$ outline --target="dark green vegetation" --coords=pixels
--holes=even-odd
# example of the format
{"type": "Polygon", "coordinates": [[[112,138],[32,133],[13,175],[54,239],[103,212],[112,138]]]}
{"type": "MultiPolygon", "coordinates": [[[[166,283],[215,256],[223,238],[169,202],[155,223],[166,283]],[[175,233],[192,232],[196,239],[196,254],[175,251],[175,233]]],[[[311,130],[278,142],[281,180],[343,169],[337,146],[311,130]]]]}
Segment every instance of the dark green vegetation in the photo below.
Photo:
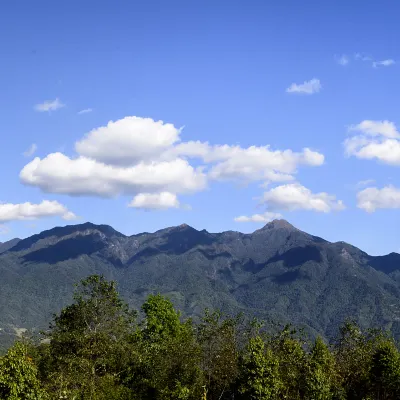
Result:
{"type": "Polygon", "coordinates": [[[232,315],[242,312],[267,321],[271,320],[303,327],[314,336],[320,334],[325,338],[335,337],[341,323],[347,318],[352,318],[363,328],[378,326],[392,331],[396,338],[400,338],[400,255],[394,253],[383,257],[372,257],[345,242],[331,243],[298,230],[285,221],[277,220],[250,234],[235,232],[211,233],[196,230],[186,225],[166,229],[153,233],[145,233],[127,237],[104,225],[85,224],[52,229],[26,239],[0,245],[0,338],[4,342],[18,328],[45,328],[52,316],[72,300],[73,284],[92,274],[102,275],[117,282],[122,297],[132,308],[139,309],[150,293],[159,293],[168,297],[184,316],[193,316],[196,322],[205,308],[221,310],[232,315]]]}
{"type": "Polygon", "coordinates": [[[382,331],[361,331],[357,325],[348,322],[343,325],[336,340],[329,345],[319,337],[312,341],[306,340],[288,326],[280,329],[271,325],[264,326],[256,321],[247,322],[240,316],[229,318],[217,313],[206,312],[197,323],[181,317],[169,300],[160,295],[150,295],[141,308],[141,313],[132,312],[119,296],[114,282],[109,282],[100,276],[92,275],[81,282],[76,289],[73,302],[54,317],[49,329],[39,336],[17,342],[0,360],[0,398],[7,400],[113,400],[163,400],[188,399],[218,400],[229,399],[354,400],[398,400],[400,391],[400,352],[390,335],[382,331]]]}

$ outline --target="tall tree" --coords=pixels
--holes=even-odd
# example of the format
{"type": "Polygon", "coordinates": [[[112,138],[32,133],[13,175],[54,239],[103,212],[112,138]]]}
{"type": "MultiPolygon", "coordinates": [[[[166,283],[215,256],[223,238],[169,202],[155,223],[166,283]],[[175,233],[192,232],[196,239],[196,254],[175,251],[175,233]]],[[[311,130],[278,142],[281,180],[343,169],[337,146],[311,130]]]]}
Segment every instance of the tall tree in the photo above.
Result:
{"type": "Polygon", "coordinates": [[[134,338],[136,352],[128,372],[125,375],[124,381],[125,385],[133,390],[142,399],[196,399],[200,398],[201,382],[201,377],[199,364],[200,360],[200,348],[197,344],[191,319],[182,322],[179,314],[174,308],[172,302],[160,295],[150,295],[142,307],[144,318],[134,338]]]}
{"type": "Polygon", "coordinates": [[[273,353],[271,349],[267,347],[263,339],[259,335],[250,339],[242,364],[240,392],[245,399],[269,400],[278,399],[282,388],[282,382],[279,375],[279,360],[273,353]]]}
{"type": "Polygon", "coordinates": [[[117,386],[118,375],[127,363],[130,351],[129,338],[132,333],[135,321],[135,313],[129,310],[128,306],[121,300],[117,291],[115,282],[109,282],[102,276],[93,275],[81,281],[77,287],[74,296],[74,302],[62,310],[60,314],[55,317],[49,334],[50,342],[50,351],[53,369],[53,373],[50,377],[51,385],[60,393],[77,393],[84,398],[93,399],[104,398],[100,390],[107,381],[107,385],[117,386]]]}
{"type": "Polygon", "coordinates": [[[381,400],[395,400],[399,398],[400,394],[400,355],[396,346],[392,340],[388,340],[387,342],[380,344],[373,354],[370,373],[370,379],[371,391],[374,399],[381,400]]]}

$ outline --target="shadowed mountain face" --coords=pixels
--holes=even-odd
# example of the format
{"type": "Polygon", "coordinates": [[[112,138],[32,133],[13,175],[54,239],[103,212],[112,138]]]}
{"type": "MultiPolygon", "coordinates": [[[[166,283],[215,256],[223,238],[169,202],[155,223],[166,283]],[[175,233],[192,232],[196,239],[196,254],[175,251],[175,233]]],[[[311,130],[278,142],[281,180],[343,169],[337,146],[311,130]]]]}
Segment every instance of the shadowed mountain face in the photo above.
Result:
{"type": "Polygon", "coordinates": [[[108,226],[87,224],[54,228],[23,240],[18,239],[0,244],[0,329],[0,337],[12,333],[14,328],[46,327],[53,313],[58,311],[72,299],[73,284],[90,274],[102,274],[118,282],[120,292],[131,306],[138,308],[149,293],[160,292],[170,297],[177,307],[196,318],[206,307],[232,313],[243,312],[247,315],[271,319],[283,323],[291,322],[303,326],[312,334],[335,335],[340,324],[347,318],[354,318],[363,326],[382,326],[391,330],[400,339],[400,255],[393,253],[386,256],[373,257],[344,242],[332,243],[298,230],[284,220],[276,220],[251,234],[235,232],[211,233],[183,225],[164,229],[157,232],[126,236],[108,226]]]}

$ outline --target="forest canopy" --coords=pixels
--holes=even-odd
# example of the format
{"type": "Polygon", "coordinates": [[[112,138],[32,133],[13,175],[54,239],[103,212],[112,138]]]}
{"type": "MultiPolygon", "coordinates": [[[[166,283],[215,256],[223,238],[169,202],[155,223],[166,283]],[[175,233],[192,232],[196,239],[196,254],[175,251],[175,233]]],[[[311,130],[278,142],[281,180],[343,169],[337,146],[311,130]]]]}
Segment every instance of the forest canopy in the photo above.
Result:
{"type": "Polygon", "coordinates": [[[103,276],[92,275],[81,281],[76,288],[73,302],[54,317],[47,331],[27,337],[15,343],[0,360],[0,398],[9,400],[26,399],[34,400],[55,399],[95,400],[200,399],[218,400],[227,399],[365,399],[399,399],[400,387],[400,352],[397,344],[390,334],[379,329],[363,331],[352,321],[344,322],[336,339],[328,343],[321,337],[312,340],[290,326],[279,327],[246,318],[242,315],[228,316],[216,311],[205,310],[200,322],[183,317],[168,299],[158,294],[149,296],[139,311],[131,310],[119,296],[115,282],[106,280],[103,276]]]}

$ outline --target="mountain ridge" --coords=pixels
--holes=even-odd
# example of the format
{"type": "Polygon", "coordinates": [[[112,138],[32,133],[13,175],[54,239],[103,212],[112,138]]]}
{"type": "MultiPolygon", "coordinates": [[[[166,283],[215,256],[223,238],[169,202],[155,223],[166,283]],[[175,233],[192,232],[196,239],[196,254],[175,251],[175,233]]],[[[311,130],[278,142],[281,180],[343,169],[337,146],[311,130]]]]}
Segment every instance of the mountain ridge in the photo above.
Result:
{"type": "Polygon", "coordinates": [[[349,316],[365,327],[379,325],[392,330],[400,338],[400,255],[394,252],[384,256],[371,256],[346,242],[330,242],[302,231],[284,220],[274,220],[252,233],[229,231],[214,233],[196,229],[186,224],[162,229],[152,233],[146,232],[127,236],[106,225],[87,223],[54,228],[15,242],[2,252],[0,248],[0,327],[4,331],[11,327],[24,328],[42,328],[51,320],[51,315],[71,300],[73,284],[91,274],[96,273],[117,281],[121,294],[131,306],[138,308],[148,294],[159,292],[168,296],[185,314],[199,317],[205,308],[220,309],[229,313],[243,312],[262,318],[271,318],[283,323],[290,322],[304,327],[313,334],[334,335],[340,323],[349,316]]]}

